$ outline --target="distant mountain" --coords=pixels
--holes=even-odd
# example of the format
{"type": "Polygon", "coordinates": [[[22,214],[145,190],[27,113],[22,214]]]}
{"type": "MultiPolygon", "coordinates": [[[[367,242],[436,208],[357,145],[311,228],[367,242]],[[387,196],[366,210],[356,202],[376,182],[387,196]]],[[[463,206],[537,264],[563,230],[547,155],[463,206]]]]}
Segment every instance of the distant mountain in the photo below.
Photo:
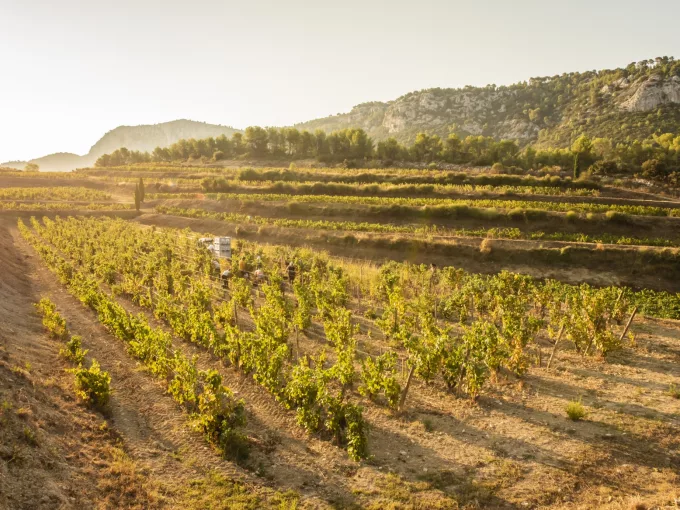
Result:
{"type": "Polygon", "coordinates": [[[41,170],[50,171],[69,171],[80,166],[83,166],[84,156],[80,156],[72,153],[57,153],[28,161],[14,161],[0,164],[0,166],[21,169],[25,167],[27,163],[33,163],[38,164],[41,170]]]}
{"type": "Polygon", "coordinates": [[[680,61],[667,57],[630,64],[627,68],[579,73],[571,73],[535,79],[509,86],[466,87],[459,89],[430,89],[409,93],[391,102],[370,102],[355,106],[350,112],[297,124],[297,129],[332,131],[349,127],[363,128],[375,140],[393,137],[402,142],[411,143],[419,131],[445,136],[454,131],[460,136],[475,135],[493,136],[498,139],[514,139],[525,145],[531,143],[541,146],[565,147],[584,132],[592,137],[609,137],[615,140],[644,139],[657,132],[680,132],[680,61]]]}
{"type": "Polygon", "coordinates": [[[108,132],[92,146],[88,154],[81,156],[70,153],[58,153],[27,161],[15,161],[0,164],[2,166],[22,169],[28,162],[38,164],[41,170],[48,171],[68,171],[80,167],[92,166],[97,158],[103,154],[112,152],[118,148],[125,147],[131,150],[150,151],[159,146],[163,147],[168,146],[181,139],[215,137],[223,134],[227,136],[233,135],[237,130],[231,127],[187,120],[177,120],[153,125],[125,126],[120,126],[108,132]]]}
{"type": "Polygon", "coordinates": [[[145,151],[152,151],[157,147],[166,147],[182,139],[216,137],[223,134],[229,137],[239,130],[231,127],[187,120],[177,120],[160,124],[135,126],[120,126],[105,134],[90,150],[88,156],[95,159],[104,154],[112,152],[118,148],[125,147],[130,150],[145,151]]]}
{"type": "MultiPolygon", "coordinates": [[[[349,127],[362,128],[376,141],[391,137],[410,144],[420,131],[445,137],[453,131],[460,136],[481,135],[515,140],[524,145],[565,147],[583,133],[593,137],[607,137],[615,141],[648,139],[654,133],[680,133],[680,62],[668,56],[634,63],[619,69],[570,73],[549,77],[542,77],[508,86],[465,87],[460,89],[438,88],[412,92],[392,101],[364,103],[356,106],[349,112],[297,124],[297,129],[333,131],[349,127]]],[[[179,120],[155,125],[121,126],[107,133],[83,156],[61,153],[33,160],[44,170],[63,170],[92,165],[98,157],[122,147],[140,151],[151,151],[158,146],[168,146],[181,139],[214,137],[223,134],[230,136],[239,130],[230,127],[185,120],[179,120]]],[[[1,165],[23,168],[26,162],[12,162],[1,165]]]]}

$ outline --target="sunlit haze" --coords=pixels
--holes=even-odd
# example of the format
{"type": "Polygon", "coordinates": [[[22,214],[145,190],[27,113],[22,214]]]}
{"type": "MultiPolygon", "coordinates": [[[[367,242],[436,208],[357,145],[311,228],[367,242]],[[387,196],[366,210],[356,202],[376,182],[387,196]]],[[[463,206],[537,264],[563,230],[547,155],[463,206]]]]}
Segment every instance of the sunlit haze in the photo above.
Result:
{"type": "Polygon", "coordinates": [[[345,111],[365,101],[394,99],[407,92],[424,88],[513,83],[534,76],[625,66],[631,62],[663,55],[680,56],[677,22],[680,17],[680,2],[669,0],[642,3],[625,0],[554,2],[535,0],[470,2],[448,1],[376,1],[312,2],[299,0],[234,2],[211,0],[180,1],[122,0],[115,2],[63,0],[0,0],[0,161],[35,158],[54,152],[86,153],[103,133],[120,125],[150,124],[183,118],[243,128],[249,125],[287,125],[345,111]]]}

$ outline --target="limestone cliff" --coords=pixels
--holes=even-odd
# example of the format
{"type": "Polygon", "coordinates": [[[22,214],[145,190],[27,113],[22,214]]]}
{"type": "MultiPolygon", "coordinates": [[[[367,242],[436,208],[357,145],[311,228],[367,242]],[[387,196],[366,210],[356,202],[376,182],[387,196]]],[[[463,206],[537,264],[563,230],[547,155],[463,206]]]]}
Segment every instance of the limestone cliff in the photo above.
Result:
{"type": "Polygon", "coordinates": [[[668,104],[680,104],[680,77],[676,75],[669,78],[665,79],[658,75],[652,75],[651,77],[641,80],[636,84],[632,93],[621,105],[622,109],[634,112],[640,112],[651,111],[668,104]]]}

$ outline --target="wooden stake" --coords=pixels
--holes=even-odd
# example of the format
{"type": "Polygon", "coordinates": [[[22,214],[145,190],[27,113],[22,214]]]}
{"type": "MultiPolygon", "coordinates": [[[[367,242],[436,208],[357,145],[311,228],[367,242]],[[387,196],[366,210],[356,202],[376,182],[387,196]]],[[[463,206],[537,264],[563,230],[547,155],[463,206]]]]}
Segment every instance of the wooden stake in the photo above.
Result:
{"type": "Polygon", "coordinates": [[[623,289],[621,289],[616,301],[613,307],[615,309],[624,293],[623,289]]]}
{"type": "Polygon", "coordinates": [[[558,344],[561,339],[564,329],[564,325],[562,325],[559,331],[558,336],[553,347],[550,357],[547,364],[547,369],[550,369],[551,364],[557,348],[558,344]]]}
{"type": "Polygon", "coordinates": [[[403,408],[406,398],[411,382],[412,378],[415,368],[415,366],[411,366],[404,389],[400,398],[399,404],[398,408],[399,412],[403,411],[403,408]]]}
{"type": "Polygon", "coordinates": [[[299,329],[296,325],[295,329],[296,335],[296,343],[297,359],[299,360],[301,356],[300,355],[299,333],[299,329]]]}
{"type": "Polygon", "coordinates": [[[633,311],[624,329],[618,341],[622,341],[628,331],[637,312],[637,307],[638,306],[634,307],[633,311]]]}

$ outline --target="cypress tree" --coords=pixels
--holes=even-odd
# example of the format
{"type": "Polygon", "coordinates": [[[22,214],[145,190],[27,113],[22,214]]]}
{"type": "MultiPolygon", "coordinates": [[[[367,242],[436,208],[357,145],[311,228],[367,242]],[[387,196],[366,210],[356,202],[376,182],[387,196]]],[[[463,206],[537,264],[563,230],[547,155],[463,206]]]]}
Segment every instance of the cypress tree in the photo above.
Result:
{"type": "Polygon", "coordinates": [[[136,211],[140,212],[140,207],[141,199],[140,201],[141,196],[139,184],[137,184],[135,188],[134,196],[135,206],[136,211]]]}
{"type": "Polygon", "coordinates": [[[143,178],[140,177],[138,187],[139,185],[140,202],[143,203],[145,198],[145,190],[144,185],[143,178]]]}
{"type": "Polygon", "coordinates": [[[580,153],[576,153],[574,157],[574,162],[573,177],[576,181],[580,176],[580,153]]]}

